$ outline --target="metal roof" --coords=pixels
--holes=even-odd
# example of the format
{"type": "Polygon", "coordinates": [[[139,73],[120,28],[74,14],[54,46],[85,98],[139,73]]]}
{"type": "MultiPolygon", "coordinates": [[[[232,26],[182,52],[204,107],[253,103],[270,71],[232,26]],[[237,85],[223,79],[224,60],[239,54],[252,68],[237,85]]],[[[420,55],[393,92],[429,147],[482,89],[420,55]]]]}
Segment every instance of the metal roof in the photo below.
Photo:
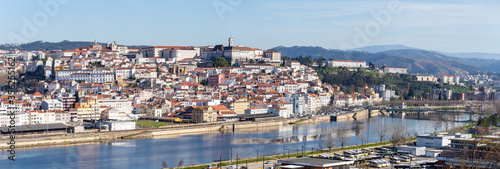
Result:
{"type": "Polygon", "coordinates": [[[323,167],[339,166],[344,165],[349,165],[354,163],[354,161],[348,161],[331,159],[317,158],[303,157],[305,158],[296,158],[280,160],[278,161],[281,163],[296,165],[306,166],[323,167]]]}
{"type": "MultiPolygon", "coordinates": [[[[68,127],[64,124],[60,123],[52,123],[50,124],[39,124],[25,125],[21,125],[13,127],[16,133],[17,132],[26,132],[33,131],[48,130],[61,129],[65,129],[68,127]]],[[[9,128],[8,126],[6,127],[0,127],[0,132],[5,133],[9,132],[9,128]]]]}

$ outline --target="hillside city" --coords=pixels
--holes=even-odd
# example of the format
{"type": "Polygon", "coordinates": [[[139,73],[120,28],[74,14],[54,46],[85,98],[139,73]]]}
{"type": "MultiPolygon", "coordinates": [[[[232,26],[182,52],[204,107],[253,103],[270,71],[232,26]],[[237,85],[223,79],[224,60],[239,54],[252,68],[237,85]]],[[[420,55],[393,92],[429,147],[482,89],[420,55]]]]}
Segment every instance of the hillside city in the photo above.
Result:
{"type": "MultiPolygon", "coordinates": [[[[120,45],[115,41],[102,45],[96,42],[71,50],[48,50],[40,51],[0,50],[0,70],[3,81],[0,101],[0,131],[6,135],[8,126],[15,123],[19,131],[41,135],[53,133],[73,133],[123,131],[144,131],[141,129],[161,128],[167,126],[195,126],[201,124],[223,124],[222,130],[235,130],[234,124],[275,120],[294,120],[327,117],[328,121],[333,117],[340,121],[341,116],[356,113],[360,116],[365,111],[372,116],[372,109],[378,108],[381,113],[398,112],[417,101],[427,101],[424,107],[432,107],[440,104],[457,103],[465,109],[473,111],[475,102],[491,102],[500,101],[500,93],[495,90],[500,84],[486,74],[467,75],[463,76],[442,74],[410,74],[407,67],[395,67],[388,65],[375,65],[362,60],[313,60],[306,64],[305,58],[290,58],[273,49],[265,50],[251,47],[234,45],[233,38],[229,38],[226,45],[190,46],[157,46],[131,47],[120,45]],[[363,73],[374,78],[391,77],[412,79],[397,87],[388,81],[358,85],[330,84],[325,81],[329,76],[339,76],[345,72],[363,73]],[[11,83],[6,79],[12,69],[16,72],[16,89],[13,102],[5,85],[11,83]],[[424,91],[414,87],[422,84],[431,86],[424,91]],[[8,112],[15,112],[14,123],[8,112]],[[12,58],[15,62],[14,66],[10,65],[12,58]]],[[[392,151],[405,154],[398,158],[391,157],[391,163],[426,155],[436,158],[443,147],[461,148],[467,143],[474,141],[472,134],[460,133],[442,133],[438,135],[417,135],[415,146],[401,146],[392,151]],[[425,147],[432,148],[428,152],[425,147]]],[[[306,161],[302,158],[281,160],[281,164],[313,166],[317,163],[330,163],[323,159],[336,158],[335,165],[353,165],[358,158],[374,154],[372,149],[344,151],[344,154],[316,154],[319,158],[313,158],[314,154],[306,161]]],[[[498,145],[499,136],[485,135],[481,145],[498,145]]],[[[389,163],[374,159],[370,161],[372,166],[387,167],[389,163]]],[[[456,162],[457,158],[448,158],[447,165],[456,162]]],[[[391,150],[381,148],[382,153],[390,154],[391,150]]],[[[130,133],[119,138],[134,137],[130,133]]],[[[484,146],[484,151],[491,150],[484,146]]]]}

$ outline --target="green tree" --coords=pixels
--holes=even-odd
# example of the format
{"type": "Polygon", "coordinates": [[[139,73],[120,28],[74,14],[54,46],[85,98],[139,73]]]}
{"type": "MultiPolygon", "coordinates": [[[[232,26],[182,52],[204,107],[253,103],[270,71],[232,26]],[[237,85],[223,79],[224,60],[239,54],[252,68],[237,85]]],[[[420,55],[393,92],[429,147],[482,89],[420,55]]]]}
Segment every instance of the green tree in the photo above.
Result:
{"type": "Polygon", "coordinates": [[[374,63],[370,62],[369,61],[369,66],[371,69],[375,69],[376,67],[374,63]]]}
{"type": "Polygon", "coordinates": [[[415,96],[415,90],[412,88],[410,88],[409,91],[408,96],[413,97],[415,96]]]}
{"type": "Polygon", "coordinates": [[[208,84],[208,81],[207,80],[203,80],[199,83],[205,86],[209,85],[208,84]]]}
{"type": "Polygon", "coordinates": [[[230,66],[226,59],[223,57],[219,57],[214,60],[212,62],[213,67],[228,67],[230,66]]]}

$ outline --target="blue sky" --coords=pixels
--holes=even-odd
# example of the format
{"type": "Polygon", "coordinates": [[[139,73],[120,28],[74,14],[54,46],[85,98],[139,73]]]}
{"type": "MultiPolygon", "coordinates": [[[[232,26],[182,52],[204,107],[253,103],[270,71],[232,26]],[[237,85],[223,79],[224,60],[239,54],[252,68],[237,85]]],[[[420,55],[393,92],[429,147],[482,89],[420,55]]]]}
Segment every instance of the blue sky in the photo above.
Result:
{"type": "Polygon", "coordinates": [[[104,42],[116,40],[119,44],[132,45],[204,45],[227,44],[227,38],[232,35],[235,44],[265,49],[277,46],[319,46],[332,49],[341,49],[376,45],[399,44],[420,48],[448,52],[485,52],[500,53],[500,1],[413,1],[399,0],[361,1],[341,0],[337,1],[315,0],[302,1],[294,0],[276,0],[272,1],[256,0],[214,0],[168,1],[152,0],[148,1],[114,0],[105,1],[89,0],[82,1],[70,0],[36,0],[4,0],[0,6],[0,43],[27,42],[39,40],[55,42],[64,40],[79,41],[96,41],[104,42]],[[50,16],[40,3],[57,2],[58,10],[50,16]],[[383,22],[377,20],[372,13],[385,13],[391,18],[381,17],[383,22]],[[27,34],[22,32],[30,24],[37,29],[27,34]],[[400,2],[396,12],[391,12],[388,6],[400,2]],[[38,24],[33,24],[37,21],[32,18],[38,18],[38,24]],[[361,41],[363,35],[367,41],[361,41]]]}

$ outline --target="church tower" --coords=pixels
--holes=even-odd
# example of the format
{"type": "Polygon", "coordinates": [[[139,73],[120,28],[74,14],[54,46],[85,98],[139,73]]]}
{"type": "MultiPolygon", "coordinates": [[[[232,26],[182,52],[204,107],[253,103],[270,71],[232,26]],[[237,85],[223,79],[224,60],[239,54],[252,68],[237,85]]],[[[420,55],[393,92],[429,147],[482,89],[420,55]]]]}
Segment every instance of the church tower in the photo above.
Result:
{"type": "Polygon", "coordinates": [[[231,37],[228,39],[229,43],[228,45],[231,46],[229,47],[233,46],[233,38],[231,37]]]}

